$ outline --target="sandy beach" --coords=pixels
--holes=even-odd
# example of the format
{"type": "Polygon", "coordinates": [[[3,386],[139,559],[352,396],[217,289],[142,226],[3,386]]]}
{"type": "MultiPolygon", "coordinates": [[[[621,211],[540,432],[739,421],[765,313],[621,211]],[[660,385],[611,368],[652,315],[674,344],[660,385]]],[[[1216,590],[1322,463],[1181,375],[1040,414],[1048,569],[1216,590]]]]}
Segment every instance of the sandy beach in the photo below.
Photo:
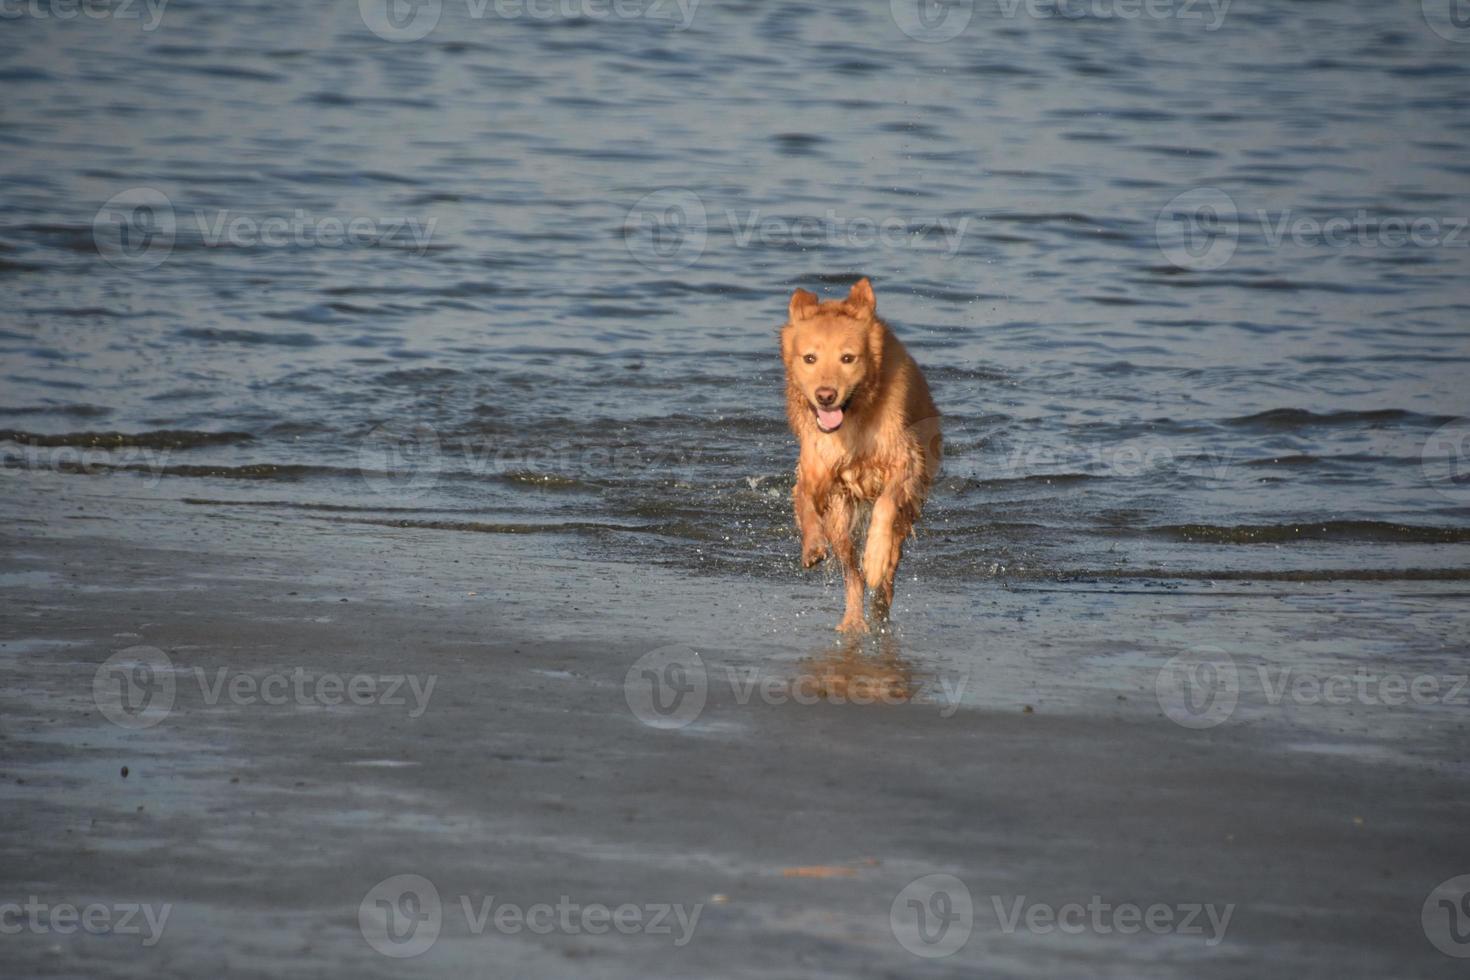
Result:
{"type": "MultiPolygon", "coordinates": [[[[1270,701],[1250,678],[1283,643],[1312,644],[1314,675],[1352,675],[1364,657],[1334,653],[1333,629],[1412,630],[1419,654],[1398,669],[1447,676],[1464,594],[1425,582],[1166,589],[1144,583],[993,590],[970,611],[977,643],[959,645],[925,626],[954,616],[912,607],[895,638],[851,653],[827,635],[835,592],[796,574],[779,587],[562,558],[556,540],[295,521],[287,528],[248,509],[164,503],[127,494],[127,478],[7,475],[4,596],[3,858],[12,891],[57,903],[147,906],[162,929],[68,934],[47,927],[4,938],[14,976],[315,975],[463,975],[493,961],[500,976],[898,976],[1245,976],[1456,976],[1462,964],[1434,947],[1420,912],[1435,887],[1469,864],[1463,707],[1270,701]],[[1230,716],[1195,729],[1171,721],[1156,681],[1180,634],[1252,636],[1230,716]],[[940,959],[911,953],[901,892],[935,874],[962,881],[971,907],[963,948],[940,959]],[[410,961],[378,952],[360,914],[375,887],[405,874],[431,881],[440,902],[433,936],[400,926],[388,950],[421,949],[410,961]],[[702,707],[690,718],[649,713],[628,673],[650,651],[693,649],[707,672],[702,707]],[[143,679],[141,701],[112,685],[125,651],[162,651],[168,667],[143,679]],[[583,907],[627,907],[625,935],[583,907]],[[515,914],[561,902],[563,910],[532,929],[515,914]],[[1124,641],[1125,626],[1143,617],[1158,635],[1124,641]]],[[[936,607],[964,599],[935,592],[921,600],[936,607]]]]}

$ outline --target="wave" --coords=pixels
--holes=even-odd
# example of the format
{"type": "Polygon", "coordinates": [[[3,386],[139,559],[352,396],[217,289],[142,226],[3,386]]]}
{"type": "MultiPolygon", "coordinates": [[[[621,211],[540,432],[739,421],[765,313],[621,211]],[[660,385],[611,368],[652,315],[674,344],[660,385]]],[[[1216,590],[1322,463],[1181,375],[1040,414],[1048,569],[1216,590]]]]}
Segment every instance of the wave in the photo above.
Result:
{"type": "Polygon", "coordinates": [[[202,506],[249,507],[328,512],[369,513],[466,513],[465,508],[447,508],[395,506],[367,506],[273,499],[255,500],[184,497],[180,501],[187,505],[202,506]]]}
{"type": "Polygon", "coordinates": [[[1400,409],[1389,409],[1365,411],[1342,411],[1319,413],[1297,408],[1279,408],[1247,415],[1225,419],[1222,424],[1233,427],[1272,431],[1295,430],[1313,428],[1397,425],[1418,426],[1433,428],[1455,420],[1454,416],[1427,415],[1400,409]]]}
{"type": "Polygon", "coordinates": [[[1082,583],[1091,580],[1189,580],[1193,581],[1282,582],[1391,581],[1470,581],[1470,568],[1298,569],[1191,569],[1139,568],[1135,569],[1107,569],[1054,572],[1039,571],[1027,577],[1082,583]]]}
{"type": "MultiPolygon", "coordinates": [[[[1144,534],[1182,541],[1227,544],[1273,544],[1303,541],[1322,541],[1372,543],[1419,543],[1446,544],[1470,542],[1470,527],[1438,527],[1363,520],[1338,520],[1334,521],[1259,525],[1227,525],[1189,524],[1165,525],[1139,529],[1144,534]]],[[[1118,533],[1129,534],[1139,533],[1133,529],[1117,529],[1118,533]]]]}
{"type": "Polygon", "coordinates": [[[63,459],[41,464],[6,454],[0,461],[0,469],[42,469],[59,473],[91,475],[106,473],[135,473],[154,477],[171,476],[189,478],[213,478],[247,480],[268,480],[295,481],[314,476],[348,476],[356,478],[365,474],[357,469],[295,464],[251,464],[234,466],[198,465],[159,466],[140,463],[118,464],[89,460],[63,459]]]}
{"type": "Polygon", "coordinates": [[[321,342],[314,335],[302,332],[274,334],[254,330],[210,328],[184,328],[175,332],[177,336],[187,339],[213,343],[234,343],[250,345],[270,345],[294,347],[306,347],[315,346],[321,342]]]}
{"type": "Polygon", "coordinates": [[[63,415],[87,418],[103,417],[112,413],[113,409],[108,407],[84,404],[63,404],[61,405],[36,405],[0,407],[0,415],[18,416],[23,415],[63,415]]]}
{"type": "Polygon", "coordinates": [[[335,517],[323,519],[337,522],[402,528],[494,534],[531,534],[599,531],[644,532],[657,529],[640,526],[625,525],[609,522],[586,521],[544,522],[532,523],[385,519],[335,517]]]}
{"type": "Polygon", "coordinates": [[[238,444],[253,441],[254,436],[249,433],[232,431],[212,432],[185,430],[154,430],[136,433],[109,431],[85,431],[55,434],[41,434],[22,431],[0,429],[0,440],[38,447],[58,447],[69,446],[105,449],[132,448],[185,449],[211,445],[238,444]]]}

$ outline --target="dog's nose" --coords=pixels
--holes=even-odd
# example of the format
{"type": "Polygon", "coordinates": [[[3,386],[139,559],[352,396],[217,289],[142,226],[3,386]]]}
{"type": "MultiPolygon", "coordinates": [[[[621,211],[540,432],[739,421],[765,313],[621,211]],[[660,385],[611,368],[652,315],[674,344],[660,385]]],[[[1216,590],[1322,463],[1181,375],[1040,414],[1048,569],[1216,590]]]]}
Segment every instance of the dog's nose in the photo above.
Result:
{"type": "Polygon", "coordinates": [[[815,390],[815,396],[818,402],[824,406],[829,406],[833,404],[837,397],[837,393],[836,389],[829,387],[822,387],[815,390]]]}

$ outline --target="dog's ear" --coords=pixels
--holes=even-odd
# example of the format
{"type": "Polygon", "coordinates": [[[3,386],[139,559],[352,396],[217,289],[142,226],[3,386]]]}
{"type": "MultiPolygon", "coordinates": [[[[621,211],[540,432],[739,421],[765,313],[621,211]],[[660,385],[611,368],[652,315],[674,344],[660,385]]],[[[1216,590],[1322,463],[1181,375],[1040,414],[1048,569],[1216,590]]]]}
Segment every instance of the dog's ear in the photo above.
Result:
{"type": "Polygon", "coordinates": [[[795,322],[803,318],[818,307],[819,301],[815,294],[803,289],[797,288],[790,299],[788,310],[789,322],[795,322]]]}
{"type": "Polygon", "coordinates": [[[859,280],[852,286],[846,301],[846,305],[859,316],[870,317],[875,313],[876,302],[875,295],[869,280],[865,277],[859,280]]]}

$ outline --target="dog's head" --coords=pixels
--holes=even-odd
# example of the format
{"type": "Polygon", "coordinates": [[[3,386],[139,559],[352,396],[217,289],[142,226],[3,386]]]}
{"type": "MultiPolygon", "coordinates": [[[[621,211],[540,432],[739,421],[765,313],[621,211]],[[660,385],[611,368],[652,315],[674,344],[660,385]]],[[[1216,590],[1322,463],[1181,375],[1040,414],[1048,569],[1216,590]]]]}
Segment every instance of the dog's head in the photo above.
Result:
{"type": "Polygon", "coordinates": [[[883,328],[875,316],[876,301],[870,282],[864,277],[853,286],[846,300],[819,302],[817,295],[798,288],[790,299],[788,320],[781,333],[782,351],[789,383],[806,399],[819,429],[825,432],[837,431],[850,411],[860,411],[865,385],[877,380],[882,352],[883,328]]]}

